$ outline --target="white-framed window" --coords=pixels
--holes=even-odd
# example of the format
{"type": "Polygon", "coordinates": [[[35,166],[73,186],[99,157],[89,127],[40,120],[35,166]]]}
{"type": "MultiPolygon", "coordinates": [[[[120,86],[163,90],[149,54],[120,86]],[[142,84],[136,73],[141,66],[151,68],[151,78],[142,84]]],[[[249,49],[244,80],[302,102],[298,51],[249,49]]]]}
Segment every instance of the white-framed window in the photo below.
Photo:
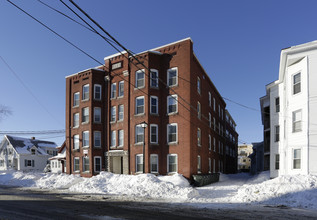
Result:
{"type": "Polygon", "coordinates": [[[89,84],[87,84],[83,86],[83,93],[82,100],[88,100],[89,98],[89,84]]]}
{"type": "Polygon", "coordinates": [[[118,87],[118,97],[123,97],[124,95],[124,81],[120,81],[118,85],[119,89],[118,87]]]}
{"type": "Polygon", "coordinates": [[[199,128],[197,128],[197,142],[198,146],[201,146],[201,129],[199,128]]]}
{"type": "Polygon", "coordinates": [[[119,130],[118,133],[118,146],[121,147],[124,145],[124,130],[119,130]]]}
{"type": "Polygon", "coordinates": [[[150,143],[155,144],[159,143],[158,142],[158,125],[156,124],[151,124],[150,127],[150,143]]]}
{"type": "Polygon", "coordinates": [[[153,88],[158,88],[159,79],[159,75],[158,70],[154,69],[151,69],[150,72],[150,86],[153,88]]]}
{"type": "Polygon", "coordinates": [[[123,121],[124,117],[124,105],[119,105],[118,108],[118,121],[123,121]]]}
{"type": "Polygon", "coordinates": [[[73,149],[75,150],[79,149],[79,135],[77,134],[78,135],[74,135],[73,138],[73,149]]]}
{"type": "Polygon", "coordinates": [[[153,114],[158,114],[158,97],[156,96],[151,96],[150,99],[150,113],[153,114]]]}
{"type": "Polygon", "coordinates": [[[116,120],[116,106],[112,106],[111,108],[110,115],[110,122],[115,122],[116,120]]]}
{"type": "Polygon", "coordinates": [[[211,164],[211,158],[208,158],[208,171],[210,174],[212,169],[211,164]]]}
{"type": "Polygon", "coordinates": [[[293,149],[293,169],[301,169],[301,149],[293,149]]]}
{"type": "Polygon", "coordinates": [[[94,147],[99,148],[101,147],[101,132],[99,131],[94,131],[94,147]]]}
{"type": "Polygon", "coordinates": [[[143,171],[143,154],[137,154],[136,157],[136,173],[142,173],[143,171]]]}
{"type": "Polygon", "coordinates": [[[115,99],[116,97],[116,83],[112,83],[111,86],[110,97],[111,99],[115,99]]]}
{"type": "Polygon", "coordinates": [[[101,100],[102,96],[102,86],[98,84],[95,84],[94,87],[94,99],[97,100],[101,100]]]}
{"type": "Polygon", "coordinates": [[[83,147],[89,147],[89,131],[83,131],[82,136],[83,134],[83,142],[82,140],[83,147]]]}
{"type": "Polygon", "coordinates": [[[135,113],[136,115],[143,114],[144,114],[144,108],[145,110],[144,106],[145,102],[144,104],[144,96],[138,96],[140,97],[136,97],[135,102],[135,113]]]}
{"type": "Polygon", "coordinates": [[[178,141],[178,128],[177,123],[172,123],[167,125],[167,142],[168,144],[177,143],[178,141]]]}
{"type": "Polygon", "coordinates": [[[74,157],[74,166],[73,171],[75,172],[79,172],[80,171],[80,167],[78,166],[80,166],[79,161],[80,160],[79,157],[74,157]]]}
{"type": "Polygon", "coordinates": [[[274,133],[275,137],[274,140],[275,142],[279,142],[280,138],[280,127],[278,124],[276,127],[275,125],[275,129],[274,133]]]}
{"type": "Polygon", "coordinates": [[[80,95],[80,92],[78,92],[74,93],[73,107],[74,106],[75,107],[79,106],[79,101],[80,97],[79,99],[80,95]]]}
{"type": "Polygon", "coordinates": [[[208,99],[209,107],[212,107],[212,97],[211,92],[208,92],[208,99]]]}
{"type": "Polygon", "coordinates": [[[201,173],[201,158],[198,154],[197,159],[197,173],[201,173]]]}
{"type": "Polygon", "coordinates": [[[178,111],[178,96],[176,95],[171,95],[167,97],[167,113],[170,114],[177,113],[178,111]]]}
{"type": "Polygon", "coordinates": [[[292,114],[292,122],[293,132],[298,132],[302,131],[302,110],[296,110],[298,111],[294,111],[292,114]]]}
{"type": "Polygon", "coordinates": [[[213,107],[214,113],[216,110],[216,101],[214,97],[213,99],[213,107]]]}
{"type": "Polygon", "coordinates": [[[150,157],[150,165],[151,173],[158,173],[158,155],[156,154],[151,154],[150,157]]]}
{"type": "Polygon", "coordinates": [[[101,123],[101,108],[99,107],[95,107],[94,110],[94,123],[101,123]]]}
{"type": "Polygon", "coordinates": [[[200,120],[201,118],[201,106],[200,102],[197,102],[197,114],[198,114],[197,116],[200,120]]]}
{"type": "Polygon", "coordinates": [[[211,114],[209,111],[208,115],[209,113],[209,126],[211,129],[212,125],[212,121],[211,114]]]}
{"type": "Polygon", "coordinates": [[[294,95],[301,92],[301,74],[300,72],[294,75],[293,76],[293,93],[294,95]]]}
{"type": "Polygon", "coordinates": [[[279,97],[276,97],[275,100],[275,111],[276,113],[280,112],[280,101],[279,97]]]}
{"type": "Polygon", "coordinates": [[[178,68],[176,67],[172,68],[167,70],[167,83],[169,87],[170,85],[170,87],[178,85],[178,68]]]}
{"type": "Polygon", "coordinates": [[[110,138],[111,142],[110,140],[111,144],[110,142],[110,147],[115,147],[116,145],[116,131],[114,130],[113,129],[110,133],[110,138]]]}
{"type": "Polygon", "coordinates": [[[279,154],[276,154],[275,157],[275,169],[278,170],[279,170],[279,165],[280,159],[279,154]]]}
{"type": "Polygon", "coordinates": [[[85,156],[83,158],[82,156],[83,162],[83,172],[89,172],[90,167],[89,164],[90,166],[89,161],[89,157],[85,156]]]}
{"type": "Polygon", "coordinates": [[[82,123],[88,123],[89,121],[89,107],[86,107],[82,109],[82,123]]]}
{"type": "Polygon", "coordinates": [[[197,77],[197,91],[200,95],[201,93],[201,81],[199,77],[197,77]]]}
{"type": "Polygon", "coordinates": [[[167,172],[170,173],[177,173],[178,171],[178,158],[177,154],[168,154],[167,157],[167,172]]]}
{"type": "MultiPolygon", "coordinates": [[[[25,159],[25,167],[35,167],[35,161],[33,160],[29,160],[25,159]]],[[[8,162],[8,166],[10,166],[10,159],[8,162]]]]}
{"type": "Polygon", "coordinates": [[[216,149],[216,140],[214,136],[213,138],[213,150],[215,153],[216,149]]]}
{"type": "Polygon", "coordinates": [[[135,73],[136,78],[135,87],[137,88],[141,88],[145,87],[145,73],[143,68],[142,70],[140,70],[136,71],[136,75],[135,73]]]}
{"type": "Polygon", "coordinates": [[[216,171],[215,167],[216,163],[215,159],[213,159],[213,173],[217,172],[216,171]]]}
{"type": "Polygon", "coordinates": [[[75,128],[79,127],[79,113],[75,113],[74,115],[73,113],[73,127],[75,128]]]}
{"type": "Polygon", "coordinates": [[[139,124],[135,126],[135,144],[139,144],[144,142],[144,128],[139,124]]]}
{"type": "Polygon", "coordinates": [[[208,136],[208,147],[211,152],[212,146],[212,139],[210,133],[208,136]]]}
{"type": "Polygon", "coordinates": [[[94,172],[101,172],[102,162],[102,160],[100,156],[95,156],[94,159],[94,172]]]}
{"type": "Polygon", "coordinates": [[[213,119],[213,130],[216,131],[216,120],[214,116],[213,119]]]}

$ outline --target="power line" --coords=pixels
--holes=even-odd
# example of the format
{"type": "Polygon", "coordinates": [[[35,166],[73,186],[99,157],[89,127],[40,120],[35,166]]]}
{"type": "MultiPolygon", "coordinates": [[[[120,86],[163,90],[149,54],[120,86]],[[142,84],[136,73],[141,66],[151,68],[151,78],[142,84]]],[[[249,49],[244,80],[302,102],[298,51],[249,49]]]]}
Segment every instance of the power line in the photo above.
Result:
{"type": "Polygon", "coordinates": [[[40,134],[38,135],[43,134],[60,134],[65,133],[65,130],[63,129],[61,130],[50,130],[34,131],[0,131],[0,134],[4,135],[5,134],[9,134],[14,135],[12,134],[21,135],[27,135],[40,134]]]}

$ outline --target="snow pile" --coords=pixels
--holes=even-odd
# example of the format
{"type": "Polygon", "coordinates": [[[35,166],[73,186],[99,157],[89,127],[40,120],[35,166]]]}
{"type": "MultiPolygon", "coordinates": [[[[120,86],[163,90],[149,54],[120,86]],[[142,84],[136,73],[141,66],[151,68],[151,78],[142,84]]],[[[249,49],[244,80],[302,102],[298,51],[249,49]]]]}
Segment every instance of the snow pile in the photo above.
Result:
{"type": "Polygon", "coordinates": [[[157,198],[162,199],[171,199],[169,198],[184,200],[198,195],[196,190],[189,186],[188,182],[185,178],[180,175],[163,177],[157,177],[152,174],[128,175],[122,175],[114,174],[107,172],[101,172],[100,174],[91,178],[84,179],[83,181],[70,187],[69,190],[74,192],[93,193],[97,193],[120,196],[137,197],[157,198]]]}
{"type": "Polygon", "coordinates": [[[66,189],[75,184],[83,180],[82,179],[82,178],[78,176],[74,175],[60,174],[55,174],[47,173],[39,179],[36,182],[35,186],[39,188],[46,189],[66,189]]]}
{"type": "Polygon", "coordinates": [[[20,171],[9,171],[5,172],[1,172],[0,175],[0,184],[3,185],[7,185],[25,187],[30,187],[35,186],[37,180],[43,176],[43,174],[35,172],[32,172],[24,173],[20,171]]]}

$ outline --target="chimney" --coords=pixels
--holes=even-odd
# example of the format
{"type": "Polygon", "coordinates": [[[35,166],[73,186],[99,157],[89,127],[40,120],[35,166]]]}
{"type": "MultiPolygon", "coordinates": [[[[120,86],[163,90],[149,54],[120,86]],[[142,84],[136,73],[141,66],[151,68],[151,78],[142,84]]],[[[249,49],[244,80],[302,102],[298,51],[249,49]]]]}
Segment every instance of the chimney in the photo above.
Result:
{"type": "Polygon", "coordinates": [[[32,140],[35,140],[35,137],[31,137],[32,140]]]}

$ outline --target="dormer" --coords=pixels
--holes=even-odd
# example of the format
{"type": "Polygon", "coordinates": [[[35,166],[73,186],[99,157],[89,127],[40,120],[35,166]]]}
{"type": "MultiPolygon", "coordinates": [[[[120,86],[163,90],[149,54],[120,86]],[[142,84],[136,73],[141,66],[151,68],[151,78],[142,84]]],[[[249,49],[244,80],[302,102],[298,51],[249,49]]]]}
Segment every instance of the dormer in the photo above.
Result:
{"type": "Polygon", "coordinates": [[[30,151],[32,155],[36,155],[37,150],[36,146],[32,146],[30,149],[30,151]]]}

